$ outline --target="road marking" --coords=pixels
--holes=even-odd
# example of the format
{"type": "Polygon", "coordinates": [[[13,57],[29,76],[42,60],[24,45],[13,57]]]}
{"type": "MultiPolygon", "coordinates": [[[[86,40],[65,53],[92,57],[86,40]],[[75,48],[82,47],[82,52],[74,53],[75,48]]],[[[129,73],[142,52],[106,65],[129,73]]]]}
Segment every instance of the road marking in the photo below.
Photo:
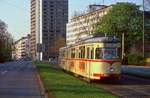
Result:
{"type": "Polygon", "coordinates": [[[5,74],[9,71],[4,70],[6,71],[1,72],[1,74],[5,74]]]}

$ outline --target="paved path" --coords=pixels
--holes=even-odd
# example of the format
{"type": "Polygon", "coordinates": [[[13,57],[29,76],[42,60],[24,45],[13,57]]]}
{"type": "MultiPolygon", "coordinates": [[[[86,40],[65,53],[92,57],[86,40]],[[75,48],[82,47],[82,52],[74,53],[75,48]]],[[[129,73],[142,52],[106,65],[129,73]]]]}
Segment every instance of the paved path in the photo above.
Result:
{"type": "Polygon", "coordinates": [[[106,80],[98,82],[98,84],[106,90],[107,90],[113,93],[114,94],[119,96],[119,98],[150,98],[150,81],[149,79],[145,79],[132,76],[124,75],[123,74],[120,80],[106,80]]]}
{"type": "Polygon", "coordinates": [[[43,98],[41,93],[41,89],[37,78],[36,71],[36,70],[32,64],[32,62],[28,61],[19,61],[15,62],[11,62],[2,64],[0,64],[0,98],[43,98]]]}
{"type": "Polygon", "coordinates": [[[103,89],[105,89],[119,96],[119,98],[150,98],[150,79],[146,79],[142,77],[146,77],[146,78],[150,77],[150,67],[136,66],[122,66],[122,76],[120,80],[114,80],[110,81],[109,79],[109,81],[105,80],[107,81],[103,81],[99,84],[105,88],[103,89]]]}

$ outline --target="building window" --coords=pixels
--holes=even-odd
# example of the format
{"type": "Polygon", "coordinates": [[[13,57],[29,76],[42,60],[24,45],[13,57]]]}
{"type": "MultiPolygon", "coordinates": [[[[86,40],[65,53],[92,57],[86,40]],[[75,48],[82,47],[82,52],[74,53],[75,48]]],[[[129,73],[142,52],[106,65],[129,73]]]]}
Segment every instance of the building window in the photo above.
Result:
{"type": "Polygon", "coordinates": [[[55,31],[51,30],[50,32],[53,33],[55,31]]]}
{"type": "Polygon", "coordinates": [[[50,5],[51,8],[55,6],[54,5],[50,5]]]}
{"type": "Polygon", "coordinates": [[[55,13],[51,12],[49,13],[52,15],[55,13]]]}

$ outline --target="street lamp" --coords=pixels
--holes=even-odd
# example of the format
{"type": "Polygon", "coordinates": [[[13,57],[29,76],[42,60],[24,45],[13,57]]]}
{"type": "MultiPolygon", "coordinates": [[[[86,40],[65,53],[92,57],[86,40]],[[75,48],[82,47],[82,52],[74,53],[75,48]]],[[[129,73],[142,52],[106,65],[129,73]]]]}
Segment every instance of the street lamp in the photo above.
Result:
{"type": "Polygon", "coordinates": [[[145,14],[144,13],[145,9],[144,6],[145,8],[144,4],[144,0],[143,1],[143,50],[142,48],[143,52],[142,50],[143,54],[143,57],[145,57],[145,50],[144,52],[145,46],[145,35],[144,37],[145,33],[145,14]]]}

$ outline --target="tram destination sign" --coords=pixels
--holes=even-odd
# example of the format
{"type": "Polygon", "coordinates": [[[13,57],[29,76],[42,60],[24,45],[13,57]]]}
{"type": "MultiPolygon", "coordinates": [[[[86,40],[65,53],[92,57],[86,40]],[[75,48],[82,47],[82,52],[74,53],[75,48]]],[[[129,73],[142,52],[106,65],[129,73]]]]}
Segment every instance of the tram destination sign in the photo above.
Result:
{"type": "Polygon", "coordinates": [[[107,43],[103,46],[108,47],[120,47],[122,45],[119,43],[107,43]]]}

